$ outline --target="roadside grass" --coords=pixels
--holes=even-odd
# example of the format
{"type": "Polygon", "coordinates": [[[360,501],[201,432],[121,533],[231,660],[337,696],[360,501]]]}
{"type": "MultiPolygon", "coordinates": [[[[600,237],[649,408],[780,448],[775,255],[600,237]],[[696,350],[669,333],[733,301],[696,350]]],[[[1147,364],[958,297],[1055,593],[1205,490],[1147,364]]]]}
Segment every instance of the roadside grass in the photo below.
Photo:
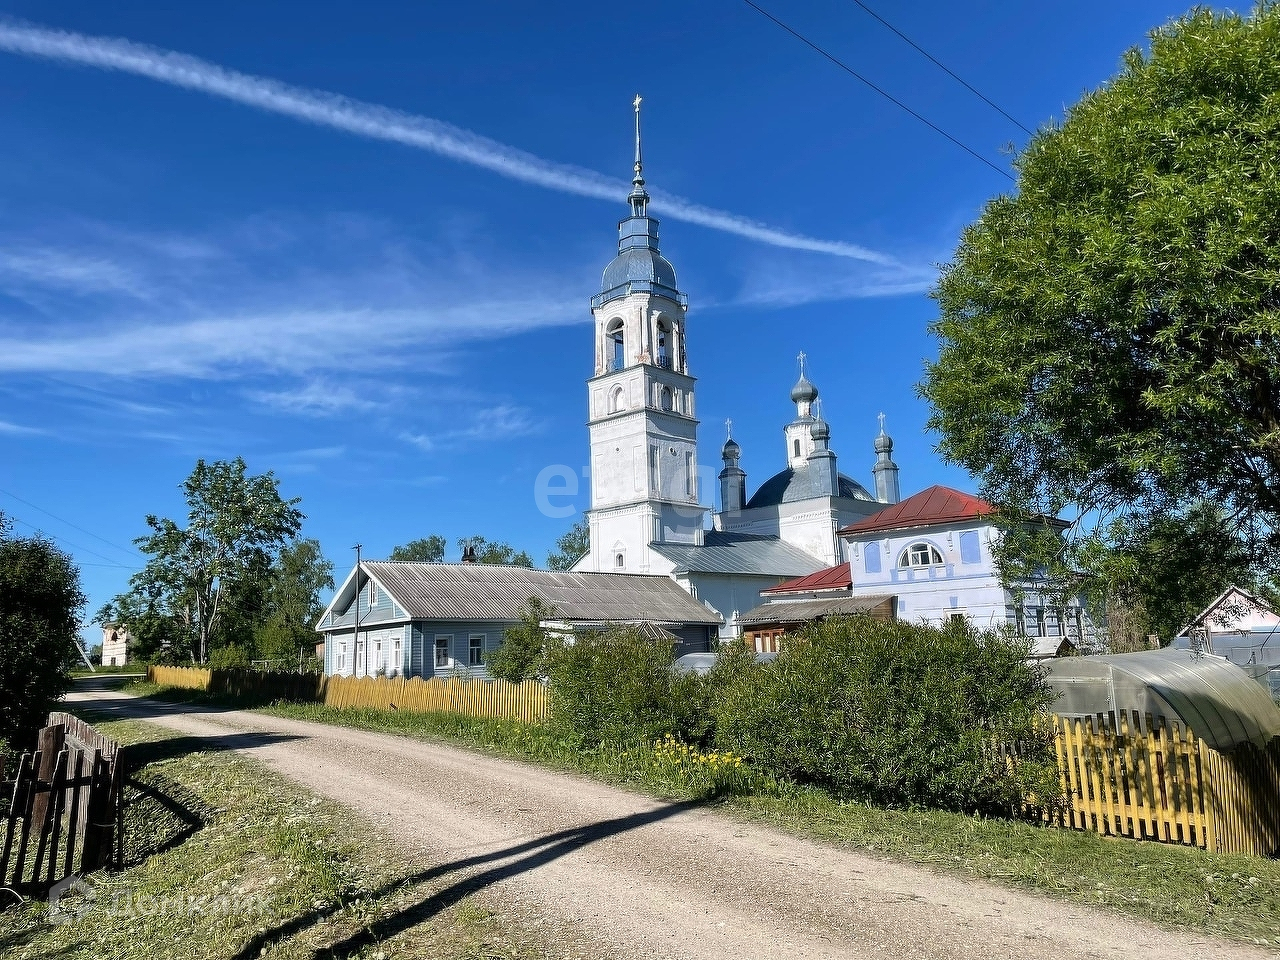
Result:
{"type": "Polygon", "coordinates": [[[709,775],[703,763],[663,759],[664,744],[577,750],[541,726],[447,714],[422,714],[362,709],[338,709],[315,704],[277,703],[259,710],[272,715],[440,741],[585,774],[665,798],[710,800],[734,817],[778,827],[794,834],[1053,896],[1166,925],[1190,928],[1259,944],[1280,945],[1280,862],[1241,855],[1220,855],[1174,845],[1104,838],[1092,833],[1040,827],[1021,822],[978,817],[933,810],[890,810],[835,799],[823,791],[763,778],[742,767],[709,775]]]}
{"type": "Polygon", "coordinates": [[[312,796],[254,760],[229,752],[192,752],[202,744],[141,721],[99,722],[98,727],[127,745],[137,764],[126,790],[126,868],[91,874],[92,891],[73,904],[80,915],[60,925],[51,923],[43,900],[0,911],[0,956],[22,960],[41,958],[152,960],[156,958],[344,957],[470,960],[499,957],[533,960],[547,956],[541,945],[565,935],[536,915],[497,914],[481,894],[466,894],[465,879],[451,873],[429,881],[422,876],[437,864],[412,858],[341,808],[312,796]],[[450,904],[437,912],[427,906],[434,901],[450,904]],[[429,899],[452,887],[452,894],[439,901],[429,899]]]}

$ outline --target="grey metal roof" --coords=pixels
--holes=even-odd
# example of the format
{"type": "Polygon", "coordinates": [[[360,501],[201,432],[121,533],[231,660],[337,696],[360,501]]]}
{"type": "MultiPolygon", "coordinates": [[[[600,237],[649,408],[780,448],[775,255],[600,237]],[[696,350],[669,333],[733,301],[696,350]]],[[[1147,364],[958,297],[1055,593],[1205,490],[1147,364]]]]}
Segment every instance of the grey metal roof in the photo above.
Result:
{"type": "Polygon", "coordinates": [[[440,564],[367,560],[361,566],[414,619],[433,620],[518,621],[523,606],[534,596],[555,609],[557,620],[619,623],[720,624],[722,619],[667,577],[631,574],[559,572],[481,564],[440,564]]]}
{"type": "MultiPolygon", "coordinates": [[[[777,505],[784,503],[810,499],[814,496],[808,461],[798,469],[788,468],[768,479],[759,487],[746,504],[747,509],[777,505]]],[[[874,497],[862,486],[846,475],[840,473],[838,479],[840,497],[874,502],[874,497]]]]}
{"type": "Polygon", "coordinates": [[[1187,650],[1166,649],[1122,654],[1062,658],[1045,661],[1049,684],[1061,696],[1052,709],[1063,716],[1086,716],[1117,710],[1134,710],[1184,723],[1216,750],[1226,750],[1245,741],[1263,744],[1280,733],[1280,711],[1266,689],[1247,673],[1223,658],[1206,655],[1197,657],[1187,650]]]}
{"type": "Polygon", "coordinates": [[[801,623],[829,616],[848,615],[870,612],[876,607],[894,600],[891,595],[871,595],[867,596],[847,596],[831,599],[826,598],[782,600],[765,603],[739,616],[739,621],[743,626],[765,623],[801,623]]]}
{"type": "Polygon", "coordinates": [[[703,546],[654,543],[651,548],[675,564],[677,572],[748,574],[790,577],[801,576],[815,572],[826,566],[824,562],[800,549],[775,538],[717,531],[707,531],[703,546]]]}

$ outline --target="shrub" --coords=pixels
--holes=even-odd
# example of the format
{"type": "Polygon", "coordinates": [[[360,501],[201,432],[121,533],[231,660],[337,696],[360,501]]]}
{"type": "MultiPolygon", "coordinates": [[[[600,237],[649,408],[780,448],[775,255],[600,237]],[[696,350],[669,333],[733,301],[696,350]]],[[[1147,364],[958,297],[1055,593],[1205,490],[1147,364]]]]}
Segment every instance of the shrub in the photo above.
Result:
{"type": "Polygon", "coordinates": [[[251,665],[248,651],[243,647],[234,644],[214,649],[210,654],[206,666],[211,669],[219,670],[240,669],[249,669],[251,665]]]}
{"type": "Polygon", "coordinates": [[[548,638],[544,660],[552,703],[551,724],[560,736],[581,747],[593,747],[603,743],[651,742],[670,735],[692,743],[706,739],[711,729],[705,697],[706,683],[701,677],[671,671],[673,644],[651,641],[632,629],[548,638]]]}
{"type": "Polygon", "coordinates": [[[543,625],[544,621],[554,618],[556,611],[534,597],[529,599],[521,612],[521,619],[519,625],[506,629],[502,644],[487,655],[485,659],[486,668],[491,676],[517,683],[538,675],[543,667],[544,650],[548,634],[543,625]]]}
{"type": "Polygon", "coordinates": [[[941,628],[856,617],[811,624],[787,639],[778,657],[770,664],[758,665],[726,660],[713,705],[716,742],[777,777],[823,787],[838,796],[891,806],[919,806],[1007,814],[1030,789],[1043,790],[1050,759],[1043,723],[1039,723],[1052,697],[1040,673],[1026,662],[1026,643],[998,633],[981,633],[959,622],[941,628]],[[998,741],[1020,743],[1027,758],[1012,772],[991,747],[998,741]]]}

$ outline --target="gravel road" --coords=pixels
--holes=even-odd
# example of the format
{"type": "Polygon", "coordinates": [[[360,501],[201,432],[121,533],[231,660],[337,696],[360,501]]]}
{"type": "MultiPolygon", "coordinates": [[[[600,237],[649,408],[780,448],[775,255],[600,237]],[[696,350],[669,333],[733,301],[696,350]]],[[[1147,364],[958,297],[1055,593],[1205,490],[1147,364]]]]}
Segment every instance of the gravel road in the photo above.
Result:
{"type": "Polygon", "coordinates": [[[1126,958],[1141,955],[1145,960],[1273,957],[1272,953],[1187,932],[1173,932],[1111,914],[799,839],[766,827],[744,824],[696,806],[657,801],[583,778],[433,743],[249,713],[139,700],[111,690],[80,690],[68,696],[123,718],[145,719],[210,742],[210,748],[240,749],[312,791],[344,805],[417,853],[426,852],[445,888],[433,897],[439,909],[477,888],[538,907],[556,924],[567,923],[610,960],[816,958],[1126,958]]]}

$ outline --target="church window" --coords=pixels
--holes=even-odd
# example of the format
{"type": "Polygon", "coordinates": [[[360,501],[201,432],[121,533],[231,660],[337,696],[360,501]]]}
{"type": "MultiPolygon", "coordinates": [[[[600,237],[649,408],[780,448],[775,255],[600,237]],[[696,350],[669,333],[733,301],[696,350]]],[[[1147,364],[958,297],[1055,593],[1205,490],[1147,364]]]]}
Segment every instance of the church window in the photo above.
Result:
{"type": "Polygon", "coordinates": [[[651,492],[656,494],[660,492],[660,473],[659,450],[656,445],[651,445],[649,452],[649,477],[651,492]]]}
{"type": "Polygon", "coordinates": [[[625,364],[625,347],[623,323],[621,319],[616,319],[609,325],[608,336],[611,353],[610,370],[618,370],[623,368],[625,364]]]}
{"type": "Polygon", "coordinates": [[[673,395],[672,390],[668,387],[664,386],[661,391],[660,396],[660,405],[662,410],[670,412],[673,408],[673,395]]]}
{"type": "Polygon", "coordinates": [[[668,368],[672,365],[670,347],[669,348],[670,337],[668,325],[665,320],[659,320],[657,326],[658,341],[657,346],[657,365],[668,368]]]}
{"type": "Polygon", "coordinates": [[[686,490],[686,494],[690,497],[694,497],[696,493],[696,480],[695,473],[694,456],[692,452],[688,451],[685,454],[686,490]]]}
{"type": "Polygon", "coordinates": [[[793,441],[793,456],[797,458],[801,457],[801,444],[798,438],[793,441]]]}
{"type": "Polygon", "coordinates": [[[611,391],[609,406],[609,412],[613,413],[622,412],[624,405],[624,391],[622,386],[618,385],[611,391]]]}
{"type": "Polygon", "coordinates": [[[868,543],[864,549],[864,562],[866,573],[881,573],[881,560],[880,547],[878,543],[868,543]]]}
{"type": "Polygon", "coordinates": [[[928,543],[920,542],[911,545],[903,551],[898,560],[898,569],[919,568],[942,565],[943,559],[939,551],[928,543]]]}
{"type": "Polygon", "coordinates": [[[625,568],[625,554],[620,552],[614,555],[614,568],[621,569],[625,568]]]}

